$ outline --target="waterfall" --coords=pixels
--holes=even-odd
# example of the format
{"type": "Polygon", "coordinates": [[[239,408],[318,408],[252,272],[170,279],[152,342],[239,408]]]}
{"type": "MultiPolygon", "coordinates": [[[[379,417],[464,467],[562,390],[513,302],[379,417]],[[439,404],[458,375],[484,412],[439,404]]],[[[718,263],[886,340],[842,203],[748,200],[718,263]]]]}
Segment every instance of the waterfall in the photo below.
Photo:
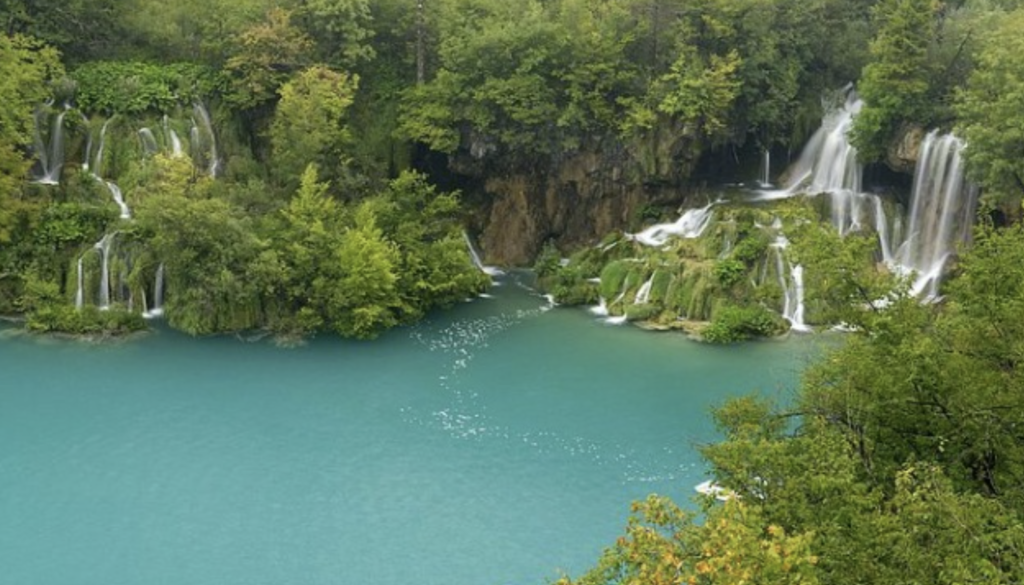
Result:
{"type": "Polygon", "coordinates": [[[100,131],[98,144],[95,159],[91,167],[94,175],[98,178],[100,177],[103,171],[102,167],[105,144],[105,138],[108,127],[113,118],[114,117],[106,120],[102,126],[100,131]]]}
{"type": "Polygon", "coordinates": [[[183,156],[183,149],[181,141],[178,135],[173,128],[169,128],[169,117],[165,114],[163,118],[163,128],[168,141],[171,146],[171,155],[176,158],[183,156]]]}
{"type": "Polygon", "coordinates": [[[609,315],[608,306],[606,301],[603,297],[599,297],[599,305],[591,307],[589,309],[592,314],[602,317],[606,317],[609,315]]]}
{"type": "Polygon", "coordinates": [[[39,129],[45,121],[46,111],[41,111],[36,113],[35,149],[40,161],[42,174],[36,181],[41,184],[58,185],[64,161],[64,134],[63,121],[70,106],[65,103],[64,110],[57,115],[53,123],[49,138],[49,145],[45,143],[39,129]]]}
{"type": "Polygon", "coordinates": [[[82,163],[82,170],[89,173],[93,141],[93,135],[90,121],[84,114],[80,114],[83,123],[83,127],[86,128],[86,145],[82,163]]]}
{"type": "Polygon", "coordinates": [[[782,315],[791,325],[791,329],[797,331],[811,331],[810,327],[804,322],[805,307],[804,302],[804,291],[803,268],[800,264],[793,266],[784,259],[784,252],[790,242],[780,233],[771,247],[775,255],[777,276],[783,295],[783,302],[782,315]]]}
{"type": "Polygon", "coordinates": [[[936,298],[946,262],[956,251],[957,244],[968,240],[976,203],[977,189],[965,182],[962,156],[963,142],[953,134],[940,134],[933,130],[925,138],[921,146],[913,184],[906,237],[895,254],[894,260],[900,270],[917,273],[911,289],[912,295],[936,298]]]}
{"type": "Polygon", "coordinates": [[[643,284],[637,292],[634,298],[634,304],[645,304],[649,302],[650,294],[656,272],[655,271],[643,284]]]}
{"type": "Polygon", "coordinates": [[[101,310],[109,309],[110,302],[109,263],[109,254],[116,232],[106,234],[99,242],[94,245],[101,255],[101,274],[99,286],[99,306],[101,310]]]}
{"type": "Polygon", "coordinates": [[[81,310],[84,304],[84,283],[83,264],[84,256],[80,256],[77,263],[77,286],[75,300],[75,306],[77,310],[81,310]]]}
{"type": "Polygon", "coordinates": [[[770,170],[771,166],[770,157],[770,152],[766,147],[763,151],[760,178],[759,182],[762,187],[766,187],[770,186],[770,170]]]}
{"type": "Polygon", "coordinates": [[[463,230],[463,236],[473,265],[482,272],[492,277],[504,275],[504,271],[498,268],[484,265],[468,234],[463,230]]]}
{"type": "Polygon", "coordinates": [[[159,146],[154,134],[149,128],[143,127],[138,130],[138,133],[143,149],[145,155],[150,156],[155,154],[159,151],[159,146]]]}
{"type": "Polygon", "coordinates": [[[636,234],[626,234],[627,238],[648,246],[655,247],[663,246],[673,236],[691,239],[701,236],[710,223],[713,216],[712,208],[715,203],[709,203],[706,207],[687,210],[676,222],[654,225],[636,234]]]}
{"type": "Polygon", "coordinates": [[[153,310],[162,312],[164,291],[164,274],[165,268],[162,262],[158,267],[155,278],[154,291],[154,301],[153,310]]]}
{"type": "MultiPolygon", "coordinates": [[[[144,312],[143,317],[147,319],[157,318],[163,315],[164,278],[164,273],[165,269],[163,263],[159,264],[156,272],[153,293],[153,305],[152,309],[144,312]]],[[[143,300],[145,303],[145,296],[143,300]]]]}
{"type": "MultiPolygon", "coordinates": [[[[892,265],[894,261],[892,246],[892,239],[890,235],[889,222],[881,198],[874,196],[874,228],[879,238],[879,242],[884,263],[888,265],[892,265]]],[[[897,227],[899,227],[899,218],[897,217],[897,227]]],[[[895,234],[897,238],[899,234],[895,234]]]]}
{"type": "Polygon", "coordinates": [[[104,183],[107,187],[120,210],[120,217],[123,219],[130,219],[131,217],[130,210],[124,200],[123,195],[119,187],[111,181],[104,181],[104,183]]]}
{"type": "Polygon", "coordinates": [[[835,192],[861,192],[862,169],[856,158],[856,151],[849,141],[847,135],[852,125],[853,119],[862,107],[863,103],[857,96],[856,92],[850,89],[842,106],[826,112],[821,125],[806,145],[786,184],[786,190],[791,192],[800,191],[808,193],[835,192]]]}
{"type": "Polygon", "coordinates": [[[168,132],[170,140],[172,147],[172,156],[179,159],[183,154],[183,149],[182,144],[180,139],[176,133],[173,129],[169,129],[168,132]]]}
{"type": "MultiPolygon", "coordinates": [[[[195,115],[198,119],[198,123],[202,126],[202,131],[209,137],[209,152],[208,171],[210,176],[216,178],[219,171],[220,165],[217,148],[216,139],[209,114],[205,107],[201,103],[197,102],[194,106],[194,111],[195,115]]],[[[193,134],[193,141],[197,144],[196,140],[200,133],[198,129],[194,127],[193,134]]]]}

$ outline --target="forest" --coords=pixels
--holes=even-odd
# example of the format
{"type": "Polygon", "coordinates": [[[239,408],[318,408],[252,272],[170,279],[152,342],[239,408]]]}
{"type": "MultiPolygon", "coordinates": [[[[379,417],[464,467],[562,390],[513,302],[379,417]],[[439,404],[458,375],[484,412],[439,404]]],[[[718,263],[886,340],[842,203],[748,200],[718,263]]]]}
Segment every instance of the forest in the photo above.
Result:
{"type": "Polygon", "coordinates": [[[791,160],[822,122],[828,94],[853,84],[862,102],[848,135],[861,165],[897,190],[910,184],[918,145],[927,129],[951,132],[963,140],[967,176],[980,193],[970,244],[959,249],[936,296],[923,304],[906,275],[883,267],[874,233],[839,233],[810,206],[789,203],[765,216],[732,210],[727,258],[688,242],[656,253],[651,261],[704,275],[674,287],[665,276],[654,307],[627,306],[635,319],[691,317],[711,323],[709,337],[723,341],[779,333],[783,291],[746,285],[778,246],[758,230],[780,213],[793,243],[786,259],[806,268],[812,324],[844,324],[846,340],[808,370],[791,404],[776,405],[754,398],[730,402],[714,413],[725,440],[702,448],[720,497],[706,496],[699,516],[657,496],[636,504],[625,533],[584,576],[563,579],[565,584],[790,583],[1019,583],[1024,577],[1024,338],[1024,4],[1015,0],[214,0],[0,0],[0,314],[22,315],[30,330],[114,334],[147,328],[145,317],[163,316],[171,327],[196,335],[253,330],[294,337],[328,332],[365,339],[484,291],[489,281],[467,254],[467,241],[478,241],[486,258],[505,265],[532,266],[561,301],[582,304],[657,286],[658,273],[630,274],[621,234],[707,202],[708,185],[748,167],[765,153],[791,160]],[[614,232],[618,248],[592,248],[614,232]]]}

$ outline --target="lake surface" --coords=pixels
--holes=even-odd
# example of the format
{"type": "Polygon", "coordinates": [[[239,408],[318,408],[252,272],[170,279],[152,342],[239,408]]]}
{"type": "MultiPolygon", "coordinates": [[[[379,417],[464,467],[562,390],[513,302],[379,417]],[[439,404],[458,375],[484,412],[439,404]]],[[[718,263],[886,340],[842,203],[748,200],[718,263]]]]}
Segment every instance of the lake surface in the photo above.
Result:
{"type": "Polygon", "coordinates": [[[516,275],[504,277],[490,294],[416,326],[394,331],[371,343],[322,338],[293,349],[233,338],[193,339],[165,330],[131,342],[99,345],[16,336],[0,341],[0,584],[25,585],[305,585],[363,583],[436,585],[539,584],[589,568],[623,530],[630,502],[656,491],[686,504],[706,470],[693,445],[715,439],[708,409],[728,396],[757,391],[785,400],[818,341],[812,336],[724,348],[696,344],[677,334],[658,334],[604,324],[582,309],[552,308],[516,275]]]}

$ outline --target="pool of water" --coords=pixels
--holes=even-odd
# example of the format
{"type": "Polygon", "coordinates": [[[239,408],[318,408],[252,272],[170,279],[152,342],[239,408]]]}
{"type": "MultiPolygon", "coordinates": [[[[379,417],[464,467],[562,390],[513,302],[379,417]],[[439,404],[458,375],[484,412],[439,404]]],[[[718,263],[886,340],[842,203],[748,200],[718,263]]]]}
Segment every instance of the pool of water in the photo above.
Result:
{"type": "Polygon", "coordinates": [[[0,584],[155,585],[257,585],[415,582],[419,585],[537,584],[585,570],[622,531],[630,502],[657,491],[685,503],[705,474],[694,445],[715,439],[708,408],[730,396],[757,391],[785,401],[818,342],[813,336],[722,348],[694,343],[677,334],[657,334],[604,324],[583,310],[553,307],[527,286],[525,276],[510,275],[483,297],[368,343],[321,338],[291,349],[229,337],[193,339],[164,329],[130,342],[99,345],[6,334],[0,347],[0,584]]]}

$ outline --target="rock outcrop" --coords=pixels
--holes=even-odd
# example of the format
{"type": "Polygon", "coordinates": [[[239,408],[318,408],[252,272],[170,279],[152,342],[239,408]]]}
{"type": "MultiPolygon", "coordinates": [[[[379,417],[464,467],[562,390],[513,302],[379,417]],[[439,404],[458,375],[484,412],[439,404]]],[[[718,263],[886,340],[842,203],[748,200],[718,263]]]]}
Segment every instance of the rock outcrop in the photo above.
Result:
{"type": "Polygon", "coordinates": [[[560,249],[568,250],[591,244],[612,231],[637,227],[644,209],[683,204],[694,191],[688,182],[700,153],[686,137],[685,129],[662,126],[657,133],[639,141],[629,150],[618,144],[610,148],[590,147],[534,168],[496,171],[471,152],[452,159],[450,167],[458,173],[482,178],[481,187],[466,193],[466,201],[474,210],[471,227],[486,262],[504,266],[530,265],[546,241],[553,241],[560,249]]]}

